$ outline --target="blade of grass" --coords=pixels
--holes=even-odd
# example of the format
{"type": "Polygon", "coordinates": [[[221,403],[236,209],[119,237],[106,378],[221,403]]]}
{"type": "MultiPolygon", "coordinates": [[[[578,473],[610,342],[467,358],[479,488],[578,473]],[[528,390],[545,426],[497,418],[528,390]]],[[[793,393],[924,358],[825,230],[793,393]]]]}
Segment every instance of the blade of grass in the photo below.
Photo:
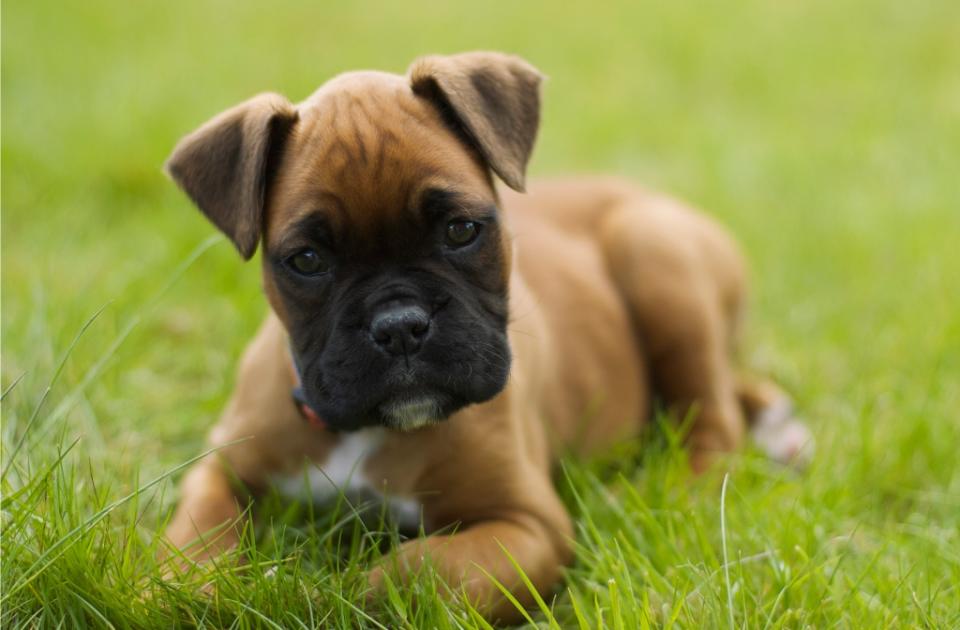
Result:
{"type": "Polygon", "coordinates": [[[735,630],[733,599],[729,570],[730,566],[728,554],[726,526],[726,494],[729,481],[729,472],[724,475],[721,489],[720,506],[720,517],[722,549],[724,564],[724,574],[727,596],[727,605],[729,617],[729,622],[731,630],[735,630]]]}
{"type": "Polygon", "coordinates": [[[57,381],[70,355],[85,332],[110,304],[109,302],[99,308],[81,327],[62,356],[54,372],[26,424],[20,437],[8,457],[8,461],[0,474],[0,480],[6,479],[8,472],[21,448],[25,443],[34,424],[39,417],[39,412],[57,381]]]}
{"type": "Polygon", "coordinates": [[[137,327],[152,313],[162,299],[192,265],[205,253],[215,245],[223,241],[223,236],[215,235],[202,240],[174,270],[160,289],[151,297],[143,308],[127,322],[111,343],[92,366],[87,371],[81,380],[61,401],[50,415],[48,422],[54,423],[64,416],[74,405],[87,388],[102,372],[109,361],[137,327]]]}
{"type": "Polygon", "coordinates": [[[539,592],[514,557],[498,539],[496,541],[502,552],[506,556],[516,572],[540,609],[548,620],[549,626],[555,630],[560,630],[560,627],[555,618],[551,610],[543,599],[539,592]]]}
{"type": "Polygon", "coordinates": [[[137,489],[105,506],[83,522],[64,534],[59,540],[43,552],[37,559],[24,573],[29,577],[7,588],[0,598],[0,606],[20,590],[31,583],[48,566],[63,554],[70,544],[79,538],[79,534],[84,533],[114,510],[127,502],[139,494],[148,490],[185,468],[211,454],[239,442],[233,442],[222,446],[210,449],[199,455],[184,462],[165,472],[137,489]]]}
{"type": "Polygon", "coordinates": [[[20,382],[26,374],[26,372],[23,372],[14,379],[14,380],[0,396],[0,402],[2,402],[20,382]]]}

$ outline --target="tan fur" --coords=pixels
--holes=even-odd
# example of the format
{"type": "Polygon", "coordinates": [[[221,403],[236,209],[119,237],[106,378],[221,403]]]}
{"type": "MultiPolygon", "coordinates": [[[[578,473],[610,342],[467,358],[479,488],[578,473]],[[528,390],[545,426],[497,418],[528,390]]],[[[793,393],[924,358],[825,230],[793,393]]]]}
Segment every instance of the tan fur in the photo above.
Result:
{"type": "MultiPolygon", "coordinates": [[[[391,433],[365,464],[365,474],[390,495],[419,499],[427,532],[456,525],[457,532],[407,542],[369,576],[376,588],[384,571],[414,571],[426,553],[445,578],[463,585],[491,618],[517,619],[517,613],[481,570],[489,571],[527,605],[532,601],[499,545],[507,548],[542,593],[552,588],[571,559],[572,523],[551,484],[551,470],[561,453],[595,454],[637,433],[650,414],[654,393],[679,416],[696,414],[689,438],[692,466],[702,471],[716,454],[740,447],[747,427],[743,406],[753,415],[764,408],[764,384],[738,381],[731,366],[732,335],[744,301],[744,265],[733,242],[717,224],[678,202],[617,179],[583,178],[535,182],[526,196],[509,191],[498,199],[510,234],[501,245],[508,258],[511,316],[509,334],[514,360],[508,387],[490,402],[466,408],[443,423],[411,432],[391,433]]],[[[488,166],[519,189],[529,147],[504,148],[495,131],[472,131],[482,146],[470,146],[447,126],[434,106],[410,90],[410,79],[381,73],[353,73],[333,79],[297,108],[298,118],[273,181],[262,235],[267,246],[288,237],[285,228],[323,203],[332,219],[371,234],[399,216],[426,185],[446,185],[496,203],[488,166]]],[[[296,473],[307,461],[321,465],[340,437],[306,425],[291,401],[292,376],[284,322],[287,318],[266,265],[263,282],[274,309],[242,359],[235,392],[210,439],[216,447],[241,439],[200,464],[183,482],[183,500],[167,535],[178,547],[219,527],[217,540],[194,553],[200,559],[236,544],[238,501],[226,479],[232,474],[256,492],[276,473],[296,473]]],[[[434,58],[413,65],[414,83],[484,66],[487,72],[510,75],[519,61],[489,54],[478,59],[434,58]]]]}

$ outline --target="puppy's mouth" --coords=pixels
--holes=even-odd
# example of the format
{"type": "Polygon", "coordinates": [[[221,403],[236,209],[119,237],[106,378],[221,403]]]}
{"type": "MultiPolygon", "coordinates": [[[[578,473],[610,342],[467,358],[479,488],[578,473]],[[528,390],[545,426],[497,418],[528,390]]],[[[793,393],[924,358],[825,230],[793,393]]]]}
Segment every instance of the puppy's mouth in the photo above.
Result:
{"type": "Polygon", "coordinates": [[[390,428],[406,432],[440,423],[446,418],[444,397],[433,394],[413,394],[393,398],[379,404],[377,410],[383,424],[390,428]]]}
{"type": "Polygon", "coordinates": [[[310,424],[330,430],[339,431],[349,431],[377,425],[403,432],[410,432],[440,423],[447,419],[459,406],[451,396],[440,392],[415,391],[395,394],[374,405],[365,415],[365,419],[344,422],[341,418],[331,422],[330,418],[317,409],[322,407],[311,404],[303,387],[298,386],[293,389],[293,398],[303,416],[310,424]]]}
{"type": "MultiPolygon", "coordinates": [[[[505,387],[507,368],[460,361],[428,361],[420,357],[411,357],[408,363],[396,361],[389,365],[368,365],[363,356],[357,358],[348,355],[345,359],[337,355],[338,364],[304,375],[303,400],[326,427],[334,431],[352,431],[378,426],[402,432],[409,432],[441,424],[465,407],[489,400],[505,387]]],[[[309,421],[311,417],[300,405],[301,414],[309,421]]]]}

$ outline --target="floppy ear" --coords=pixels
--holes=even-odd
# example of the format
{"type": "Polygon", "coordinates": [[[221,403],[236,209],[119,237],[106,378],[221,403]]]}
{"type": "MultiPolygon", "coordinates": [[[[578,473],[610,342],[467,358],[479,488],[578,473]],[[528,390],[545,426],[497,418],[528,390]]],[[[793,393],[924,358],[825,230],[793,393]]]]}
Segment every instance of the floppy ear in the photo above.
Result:
{"type": "Polygon", "coordinates": [[[476,148],[489,167],[510,187],[521,192],[524,188],[526,168],[535,140],[539,122],[540,108],[539,86],[543,77],[535,68],[519,57],[494,52],[471,52],[449,56],[429,56],[415,60],[408,72],[413,90],[417,95],[431,100],[443,113],[448,123],[476,148]]]}
{"type": "Polygon", "coordinates": [[[165,164],[165,170],[215,226],[228,236],[245,259],[251,258],[259,243],[267,187],[284,141],[298,116],[291,102],[279,95],[267,93],[259,95],[220,114],[180,141],[165,164]]]}

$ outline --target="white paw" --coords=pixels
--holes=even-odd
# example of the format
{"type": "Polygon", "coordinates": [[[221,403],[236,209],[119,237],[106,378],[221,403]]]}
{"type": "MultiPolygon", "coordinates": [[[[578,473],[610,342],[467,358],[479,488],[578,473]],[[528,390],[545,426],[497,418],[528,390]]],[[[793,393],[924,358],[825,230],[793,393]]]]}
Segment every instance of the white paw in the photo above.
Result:
{"type": "Polygon", "coordinates": [[[813,436],[804,423],[793,415],[792,405],[788,399],[782,398],[764,409],[757,416],[751,429],[751,436],[758,447],[770,458],[777,462],[797,468],[805,468],[811,461],[815,446],[813,436]]]}

